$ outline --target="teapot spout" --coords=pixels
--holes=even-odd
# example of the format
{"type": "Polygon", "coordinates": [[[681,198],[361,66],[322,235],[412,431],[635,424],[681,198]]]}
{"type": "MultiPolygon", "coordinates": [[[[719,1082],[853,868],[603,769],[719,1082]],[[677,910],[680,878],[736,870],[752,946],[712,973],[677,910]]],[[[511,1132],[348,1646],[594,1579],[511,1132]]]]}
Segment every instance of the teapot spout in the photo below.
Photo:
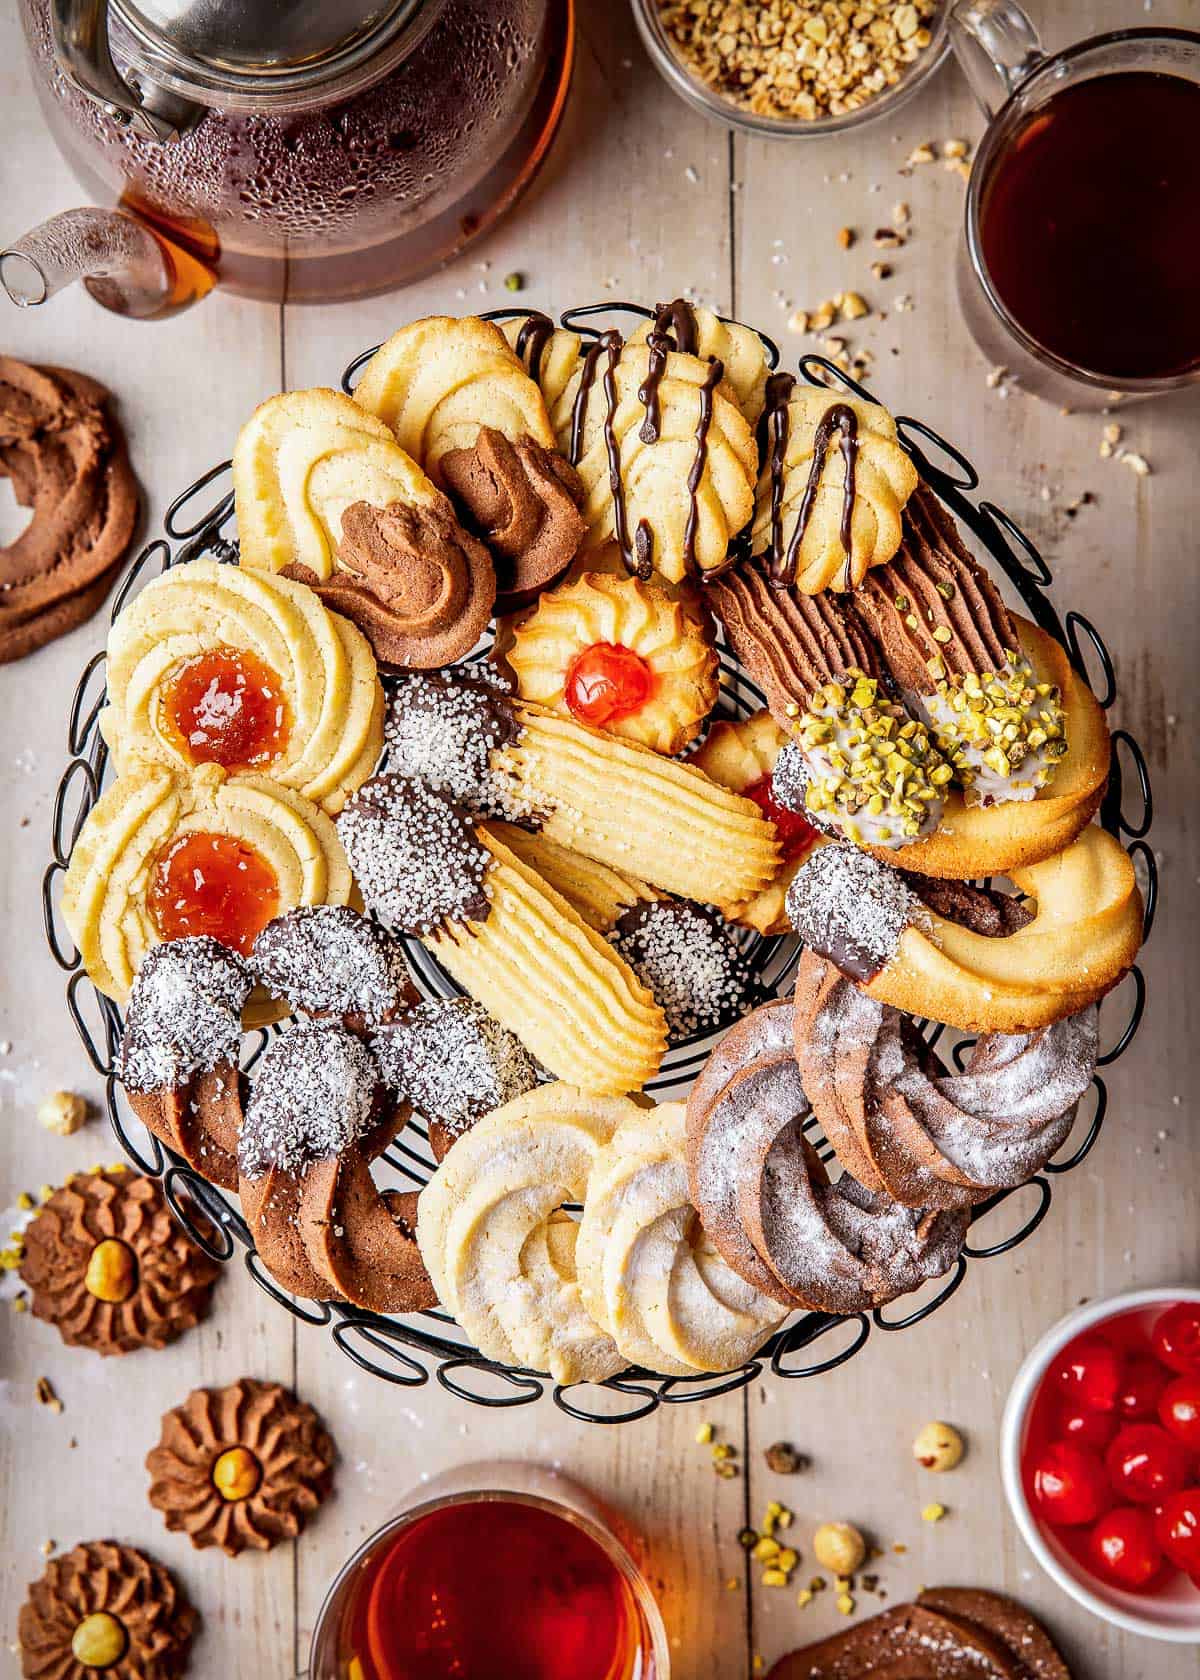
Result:
{"type": "MultiPolygon", "coordinates": [[[[107,310],[136,319],[154,319],[177,312],[212,287],[212,275],[202,287],[193,273],[183,274],[168,244],[141,221],[122,211],[78,208],[55,215],[0,252],[0,283],[12,302],[22,309],[41,305],[68,285],[78,282],[107,310]]],[[[188,270],[201,266],[187,257],[188,270]]]]}

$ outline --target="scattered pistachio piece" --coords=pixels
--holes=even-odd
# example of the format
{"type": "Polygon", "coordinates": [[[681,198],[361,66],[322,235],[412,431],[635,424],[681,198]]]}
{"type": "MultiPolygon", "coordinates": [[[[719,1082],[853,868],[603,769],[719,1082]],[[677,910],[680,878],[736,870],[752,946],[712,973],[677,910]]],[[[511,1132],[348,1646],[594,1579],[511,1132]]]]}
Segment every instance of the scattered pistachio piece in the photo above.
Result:
{"type": "Polygon", "coordinates": [[[921,1515],[923,1522],[934,1523],[941,1521],[947,1514],[947,1509],[941,1502],[931,1502],[922,1509],[921,1515]]]}

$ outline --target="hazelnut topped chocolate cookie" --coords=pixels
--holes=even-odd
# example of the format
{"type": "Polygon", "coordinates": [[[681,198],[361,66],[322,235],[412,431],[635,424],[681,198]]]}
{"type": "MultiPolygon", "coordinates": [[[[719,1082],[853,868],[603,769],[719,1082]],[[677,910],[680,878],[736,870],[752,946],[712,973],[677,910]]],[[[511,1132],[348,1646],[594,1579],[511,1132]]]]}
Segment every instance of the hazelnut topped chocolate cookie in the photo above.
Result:
{"type": "Polygon", "coordinates": [[[84,1542],[48,1563],[42,1578],[31,1584],[17,1623],[21,1672],[28,1680],[90,1680],[99,1672],[120,1680],[176,1680],[185,1673],[198,1615],[168,1571],[144,1553],[111,1540],[84,1542]]]}

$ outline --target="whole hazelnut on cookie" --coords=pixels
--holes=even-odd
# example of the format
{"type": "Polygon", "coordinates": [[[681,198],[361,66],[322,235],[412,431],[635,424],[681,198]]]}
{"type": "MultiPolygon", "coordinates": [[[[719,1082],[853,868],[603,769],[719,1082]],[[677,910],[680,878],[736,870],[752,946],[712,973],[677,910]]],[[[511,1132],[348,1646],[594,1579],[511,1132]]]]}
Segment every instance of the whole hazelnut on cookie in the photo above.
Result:
{"type": "Polygon", "coordinates": [[[961,1461],[965,1451],[965,1444],[961,1435],[953,1426],[941,1421],[932,1421],[921,1428],[912,1444],[913,1457],[923,1468],[937,1472],[953,1470],[961,1461]]]}
{"type": "Polygon", "coordinates": [[[861,1567],[866,1555],[866,1543],[861,1533],[854,1525],[844,1522],[833,1522],[820,1525],[813,1537],[813,1552],[819,1564],[839,1577],[851,1576],[861,1567]]]}

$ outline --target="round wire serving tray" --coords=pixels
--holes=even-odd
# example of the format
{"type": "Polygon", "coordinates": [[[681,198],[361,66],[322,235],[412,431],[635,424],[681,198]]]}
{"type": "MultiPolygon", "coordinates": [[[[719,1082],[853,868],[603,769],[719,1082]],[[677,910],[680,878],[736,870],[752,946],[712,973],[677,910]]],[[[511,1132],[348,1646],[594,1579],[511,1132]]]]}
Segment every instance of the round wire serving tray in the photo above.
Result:
{"type": "MultiPolygon", "coordinates": [[[[742,1388],[767,1370],[786,1380],[815,1376],[851,1358],[873,1330],[893,1332],[916,1325],[949,1299],[963,1281],[969,1263],[1005,1254],[1032,1235],[1049,1210],[1053,1180],[1082,1163],[1099,1136],[1107,1106],[1106,1083],[1097,1071],[1064,1154],[1018,1189],[999,1192],[975,1207],[971,1224],[977,1227],[1012,1197],[1025,1199],[1015,1228],[966,1244],[951,1272],[911,1296],[894,1318],[881,1308],[844,1317],[818,1312],[799,1313],[764,1343],[756,1356],[736,1371],[678,1379],[632,1367],[601,1384],[557,1386],[544,1373],[503,1367],[479,1355],[449,1316],[438,1309],[403,1317],[384,1316],[340,1302],[298,1301],[282,1291],[260,1264],[240,1209],[140,1126],[129,1109],[114,1071],[122,1028],[119,1010],[93,987],[61,922],[58,890],[76,839],[105,782],[109,754],[97,725],[105,697],[102,649],[86,664],[71,703],[68,731],[69,760],[59,784],[52,813],[52,858],[43,880],[44,923],[51,954],[66,975],[67,1006],[94,1069],[105,1079],[109,1122],[129,1159],[142,1172],[159,1178],[176,1217],[208,1255],[225,1263],[239,1254],[258,1286],[303,1324],[328,1327],[335,1343],[361,1368],[402,1388],[423,1385],[433,1373],[444,1389],[483,1406],[518,1406],[536,1401],[549,1386],[557,1407],[580,1420],[613,1423],[644,1417],[661,1405],[712,1398],[742,1388]]],[[[898,417],[899,438],[924,479],[977,540],[1035,622],[1060,642],[1106,709],[1116,698],[1116,673],[1100,633],[1080,612],[1059,615],[1049,598],[1050,571],[1032,541],[991,501],[969,499],[979,490],[979,474],[961,453],[920,420],[898,417]]],[[[111,608],[114,619],[139,585],[169,567],[207,555],[232,564],[238,559],[229,460],[210,469],[178,496],[166,512],[162,536],[148,543],[130,564],[111,608]]],[[[1145,757],[1128,730],[1115,729],[1111,775],[1099,819],[1126,844],[1144,889],[1146,937],[1158,902],[1156,862],[1146,839],[1152,820],[1152,795],[1145,757]]],[[[1128,1050],[1145,1011],[1145,981],[1136,965],[1103,1008],[1101,1068],[1128,1050]]],[[[761,997],[784,993],[800,951],[794,937],[764,938],[745,931],[738,936],[761,997]]],[[[650,1091],[662,1098],[685,1095],[720,1032],[673,1043],[650,1091]]],[[[434,1171],[426,1130],[415,1118],[381,1158],[401,1182],[420,1187],[434,1171]]],[[[720,715],[744,717],[764,704],[764,696],[722,649],[720,715]]],[[[562,314],[561,324],[591,338],[602,329],[597,322],[653,316],[642,305],[587,305],[562,314]]],[[[417,985],[428,996],[452,995],[458,988],[416,940],[407,945],[417,985]]],[[[870,393],[823,356],[804,355],[798,373],[811,384],[839,386],[870,402],[870,393]]],[[[248,1035],[242,1065],[250,1069],[274,1028],[248,1035]]],[[[354,359],[342,377],[349,393],[374,347],[354,359]]],[[[834,1156],[811,1117],[805,1127],[826,1162],[834,1156]]],[[[971,1041],[963,1038],[950,1051],[957,1067],[971,1041]]],[[[761,333],[771,367],[779,362],[778,348],[761,333]]],[[[944,1029],[926,1023],[925,1035],[932,1044],[944,1029]]],[[[497,320],[527,311],[491,311],[497,320]]]]}

